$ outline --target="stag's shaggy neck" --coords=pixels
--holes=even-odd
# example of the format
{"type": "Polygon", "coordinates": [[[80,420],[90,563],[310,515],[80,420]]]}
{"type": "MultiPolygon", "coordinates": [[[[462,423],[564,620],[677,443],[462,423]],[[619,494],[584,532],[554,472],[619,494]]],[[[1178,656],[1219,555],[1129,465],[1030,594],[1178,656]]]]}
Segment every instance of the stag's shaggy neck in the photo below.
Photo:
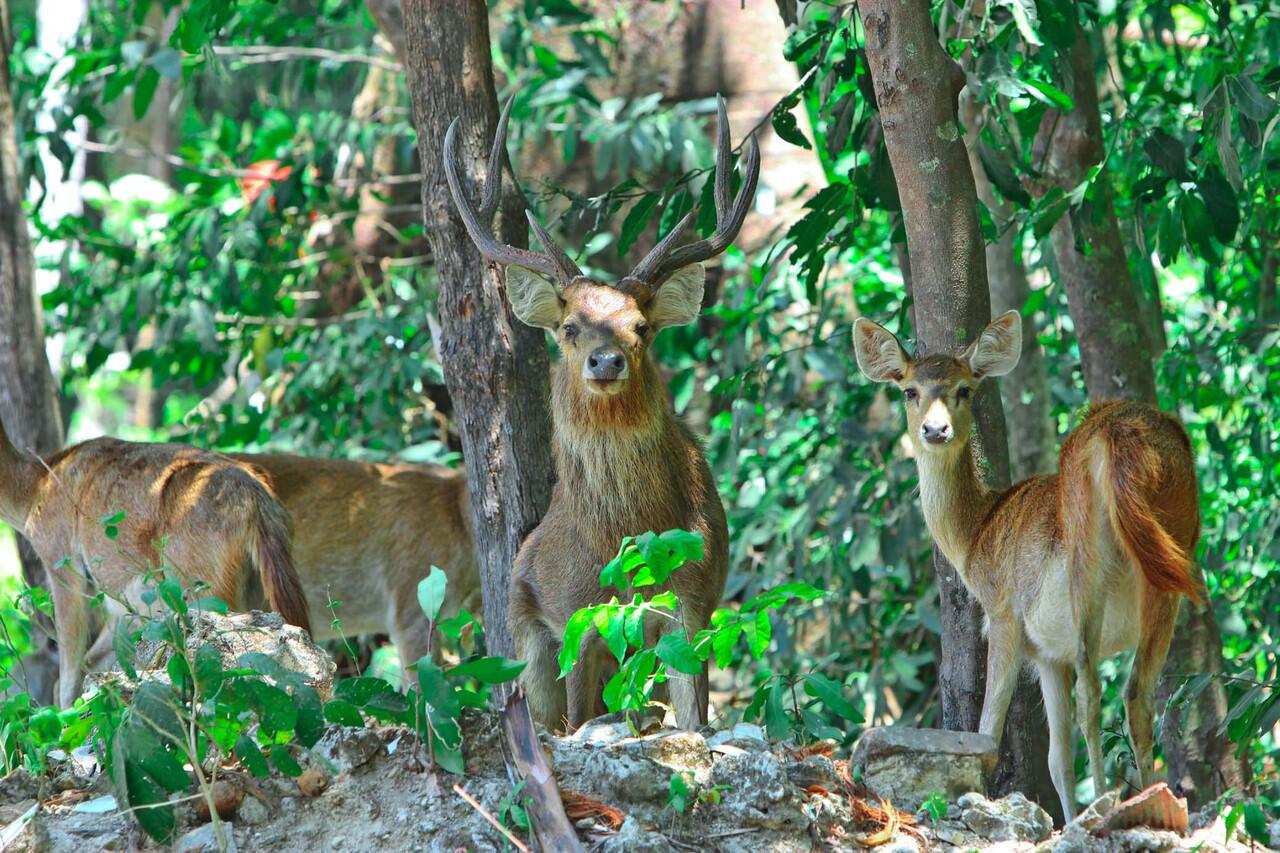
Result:
{"type": "Polygon", "coordinates": [[[944,452],[927,452],[917,447],[917,460],[922,508],[928,528],[936,543],[949,562],[964,576],[971,545],[987,515],[995,504],[1000,493],[988,489],[978,476],[973,446],[967,441],[963,446],[944,452]]]}
{"type": "Polygon", "coordinates": [[[676,523],[690,502],[679,488],[690,479],[684,468],[694,448],[672,413],[658,370],[647,355],[622,392],[612,396],[595,395],[586,388],[582,379],[562,363],[552,366],[553,403],[552,408],[559,496],[582,528],[599,537],[602,549],[616,549],[619,538],[653,529],[664,530],[676,523]]]}

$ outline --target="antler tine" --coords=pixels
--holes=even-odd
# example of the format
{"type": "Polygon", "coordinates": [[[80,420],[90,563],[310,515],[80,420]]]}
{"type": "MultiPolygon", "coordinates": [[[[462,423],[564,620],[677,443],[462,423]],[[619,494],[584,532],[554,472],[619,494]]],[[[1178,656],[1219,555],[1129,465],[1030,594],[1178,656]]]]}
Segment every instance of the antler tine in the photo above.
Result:
{"type": "Polygon", "coordinates": [[[526,217],[538,241],[549,254],[560,270],[566,284],[575,278],[584,275],[578,266],[548,234],[538,221],[531,210],[526,209],[526,217]]]}
{"type": "Polygon", "coordinates": [[[533,222],[535,233],[549,255],[515,247],[499,242],[491,233],[492,219],[500,200],[500,189],[507,123],[512,103],[510,99],[502,111],[490,156],[488,177],[482,194],[481,207],[478,212],[468,199],[459,174],[457,159],[457,130],[461,119],[455,118],[446,132],[443,150],[443,166],[450,193],[468,234],[484,258],[493,263],[518,266],[551,277],[562,287],[581,273],[577,267],[537,224],[533,222]]]}
{"type": "Polygon", "coordinates": [[[714,191],[718,225],[711,237],[677,248],[673,247],[679,235],[694,218],[693,212],[687,215],[675,229],[646,255],[627,278],[646,284],[650,292],[657,290],[670,275],[684,266],[706,260],[724,251],[737,235],[753,202],[759,175],[759,152],[754,132],[745,141],[743,155],[743,181],[738,194],[731,202],[731,150],[727,114],[723,98],[718,98],[718,110],[720,124],[717,141],[717,162],[714,191]]]}

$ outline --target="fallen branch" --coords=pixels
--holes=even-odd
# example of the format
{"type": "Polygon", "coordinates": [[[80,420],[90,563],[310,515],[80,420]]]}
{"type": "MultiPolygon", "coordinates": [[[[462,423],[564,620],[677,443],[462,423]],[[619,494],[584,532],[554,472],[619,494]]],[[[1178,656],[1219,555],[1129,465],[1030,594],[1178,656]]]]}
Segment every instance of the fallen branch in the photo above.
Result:
{"type": "Polygon", "coordinates": [[[572,825],[567,817],[553,773],[539,742],[522,688],[516,686],[503,705],[502,714],[505,736],[503,742],[508,767],[524,784],[525,809],[539,847],[547,851],[583,851],[582,846],[572,825]]]}

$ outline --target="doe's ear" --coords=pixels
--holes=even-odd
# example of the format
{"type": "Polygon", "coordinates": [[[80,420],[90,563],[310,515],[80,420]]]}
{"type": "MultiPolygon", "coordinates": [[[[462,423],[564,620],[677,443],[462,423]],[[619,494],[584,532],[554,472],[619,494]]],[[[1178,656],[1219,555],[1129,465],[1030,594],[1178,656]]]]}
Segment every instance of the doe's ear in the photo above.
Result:
{"type": "Polygon", "coordinates": [[[659,288],[645,308],[647,319],[656,331],[671,326],[686,325],[696,320],[701,311],[705,281],[705,269],[700,262],[681,268],[671,275],[659,288]]]}
{"type": "Polygon", "coordinates": [[[505,272],[507,295],[513,311],[519,320],[530,326],[553,330],[558,326],[562,317],[564,304],[554,286],[536,274],[520,267],[508,266],[505,272]]]}
{"type": "Polygon", "coordinates": [[[877,382],[900,382],[905,376],[912,361],[894,335],[882,326],[864,317],[860,317],[855,321],[853,333],[855,356],[861,372],[870,379],[877,382]]]}
{"type": "Polygon", "coordinates": [[[1020,358],[1022,341],[1022,318],[1017,310],[1009,310],[992,321],[966,350],[962,358],[967,360],[976,378],[1005,375],[1015,368],[1020,358]]]}

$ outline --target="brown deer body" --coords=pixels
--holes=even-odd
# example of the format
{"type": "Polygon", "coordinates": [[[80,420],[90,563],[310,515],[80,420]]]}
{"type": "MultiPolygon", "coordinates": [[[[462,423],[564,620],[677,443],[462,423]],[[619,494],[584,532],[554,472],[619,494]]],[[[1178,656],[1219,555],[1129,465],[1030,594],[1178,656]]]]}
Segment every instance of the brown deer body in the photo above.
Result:
{"type": "MultiPolygon", "coordinates": [[[[222,455],[175,444],[141,444],[102,438],[81,443],[42,461],[13,447],[0,425],[0,517],[28,538],[49,573],[60,662],[59,702],[69,706],[77,694],[86,661],[96,663],[110,651],[113,623],[103,630],[91,651],[87,651],[92,621],[87,599],[99,589],[142,610],[139,596],[146,574],[162,565],[172,567],[185,583],[201,582],[236,611],[268,606],[293,624],[309,629],[307,605],[291,560],[290,519],[266,482],[249,468],[222,455]],[[123,511],[114,539],[108,536],[101,519],[123,511]]],[[[107,622],[114,622],[123,610],[114,604],[107,622]]]]}
{"type": "Polygon", "coordinates": [[[1049,770],[1068,820],[1075,814],[1070,679],[1075,674],[1077,718],[1086,740],[1096,796],[1106,789],[1101,742],[1099,664],[1102,658],[1133,648],[1137,651],[1124,695],[1129,732],[1141,785],[1153,783],[1154,690],[1168,652],[1181,595],[1200,601],[1206,590],[1193,556],[1200,529],[1197,488],[1189,439],[1179,421],[1148,404],[1120,401],[1097,403],[1061,447],[1060,474],[1028,478],[1006,490],[989,490],[978,476],[970,445],[972,396],[983,377],[1005,375],[1018,362],[1022,325],[1015,310],[995,319],[962,355],[908,356],[892,333],[864,318],[855,323],[854,346],[861,371],[874,381],[892,381],[903,390],[909,433],[916,452],[924,517],[936,542],[983,608],[987,620],[989,651],[980,731],[1000,740],[1011,695],[1024,660],[1033,660],[1040,678],[1050,733],[1049,770]]]}
{"type": "MultiPolygon", "coordinates": [[[[490,160],[480,213],[467,200],[456,166],[456,124],[447,132],[444,149],[446,173],[454,201],[474,242],[489,262],[506,266],[507,296],[520,321],[554,332],[563,357],[553,367],[551,404],[557,480],[546,516],[520,547],[513,569],[509,613],[518,657],[528,663],[522,678],[534,718],[549,728],[578,727],[600,711],[601,683],[609,660],[599,636],[589,636],[566,683],[558,682],[558,657],[565,625],[575,610],[609,599],[599,583],[599,571],[615,554],[623,537],[680,527],[703,534],[704,559],[675,571],[668,584],[680,598],[680,625],[646,626],[646,633],[682,629],[691,635],[707,624],[723,593],[728,563],[728,533],[723,507],[701,448],[673,412],[649,347],[661,328],[694,322],[701,310],[705,273],[701,262],[723,251],[739,230],[754,197],[759,164],[754,136],[746,142],[743,186],[731,201],[728,122],[721,102],[715,193],[718,223],[713,237],[674,247],[695,214],[690,214],[628,275],[612,286],[586,276],[530,215],[529,221],[547,255],[503,245],[490,236],[488,223],[497,205],[509,103],[503,112],[490,160]]],[[[670,672],[668,688],[679,726],[690,729],[706,722],[708,709],[706,670],[696,678],[670,672]]]]}
{"type": "Polygon", "coordinates": [[[375,633],[389,633],[405,667],[435,649],[429,641],[429,625],[417,599],[417,585],[434,564],[449,578],[442,615],[454,615],[462,606],[475,611],[479,582],[470,529],[470,515],[465,477],[443,465],[375,464],[294,456],[233,453],[230,457],[253,467],[271,487],[293,519],[293,562],[314,618],[311,632],[315,640],[375,633]],[[341,602],[331,610],[341,628],[320,615],[328,613],[332,602],[341,602]]]}

